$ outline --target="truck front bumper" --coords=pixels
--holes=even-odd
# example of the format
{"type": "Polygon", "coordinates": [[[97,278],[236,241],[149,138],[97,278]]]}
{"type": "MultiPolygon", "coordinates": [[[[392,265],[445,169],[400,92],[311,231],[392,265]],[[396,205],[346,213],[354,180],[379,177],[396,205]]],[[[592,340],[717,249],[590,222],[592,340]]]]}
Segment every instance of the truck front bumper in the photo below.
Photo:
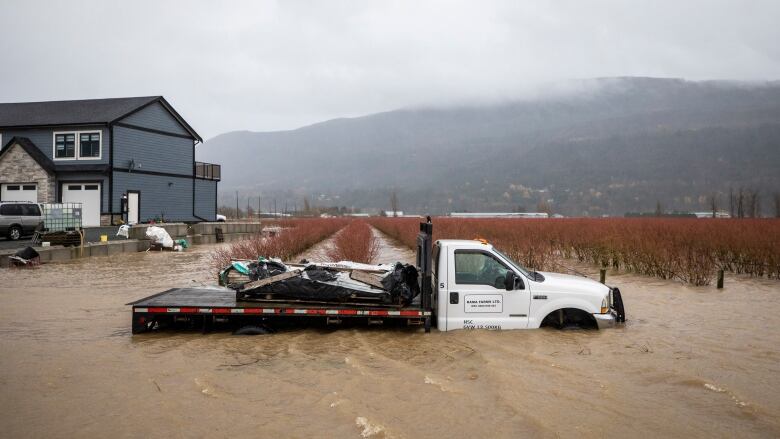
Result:
{"type": "Polygon", "coordinates": [[[602,329],[614,327],[617,320],[615,312],[611,310],[609,313],[601,314],[597,313],[593,314],[594,318],[595,318],[597,323],[598,329],[602,329]]]}

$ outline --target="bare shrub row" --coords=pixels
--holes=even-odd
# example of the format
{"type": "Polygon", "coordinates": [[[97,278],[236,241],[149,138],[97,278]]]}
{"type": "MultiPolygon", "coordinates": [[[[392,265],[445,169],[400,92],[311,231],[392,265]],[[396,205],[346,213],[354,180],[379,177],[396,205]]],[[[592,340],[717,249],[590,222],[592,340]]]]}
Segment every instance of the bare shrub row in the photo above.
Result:
{"type": "MultiPolygon", "coordinates": [[[[474,219],[436,218],[434,229],[434,239],[458,238],[462,239],[485,238],[511,257],[529,268],[540,270],[553,270],[557,258],[575,258],[581,261],[667,279],[678,279],[694,285],[709,285],[718,269],[733,273],[780,278],[780,221],[773,219],[673,219],[619,218],[597,219],[474,219]]],[[[411,248],[415,246],[419,220],[404,218],[374,218],[370,223],[383,232],[411,248]]]]}
{"type": "Polygon", "coordinates": [[[370,225],[362,220],[354,220],[341,230],[337,234],[334,239],[334,246],[328,250],[327,256],[330,260],[335,262],[344,260],[369,264],[374,263],[379,254],[380,246],[379,241],[373,234],[370,225]]]}
{"type": "Polygon", "coordinates": [[[217,269],[221,269],[230,264],[231,260],[243,259],[248,260],[256,259],[261,256],[266,257],[275,257],[287,261],[314,245],[332,235],[347,225],[350,220],[337,218],[303,218],[277,221],[274,225],[280,226],[280,231],[272,236],[255,235],[247,239],[235,242],[227,246],[212,251],[212,264],[217,269]]]}

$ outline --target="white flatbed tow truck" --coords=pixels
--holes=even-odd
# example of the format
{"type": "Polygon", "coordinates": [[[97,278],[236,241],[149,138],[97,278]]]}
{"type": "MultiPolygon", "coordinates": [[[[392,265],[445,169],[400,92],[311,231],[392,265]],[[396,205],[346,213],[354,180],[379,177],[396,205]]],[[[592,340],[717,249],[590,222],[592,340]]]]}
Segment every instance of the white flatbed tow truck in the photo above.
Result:
{"type": "Polygon", "coordinates": [[[300,318],[330,324],[357,323],[382,324],[395,322],[423,326],[428,333],[433,325],[440,331],[467,329],[503,330],[537,328],[544,326],[563,328],[571,326],[603,329],[626,321],[621,291],[585,277],[545,272],[528,271],[484,240],[440,240],[432,243],[432,223],[420,223],[416,265],[419,273],[420,293],[410,304],[402,307],[393,307],[359,304],[319,303],[303,303],[292,301],[249,302],[237,299],[235,291],[225,288],[200,289],[188,288],[172,289],[131,303],[133,334],[161,328],[182,328],[209,330],[224,325],[240,333],[264,333],[278,325],[301,323],[300,318]]]}

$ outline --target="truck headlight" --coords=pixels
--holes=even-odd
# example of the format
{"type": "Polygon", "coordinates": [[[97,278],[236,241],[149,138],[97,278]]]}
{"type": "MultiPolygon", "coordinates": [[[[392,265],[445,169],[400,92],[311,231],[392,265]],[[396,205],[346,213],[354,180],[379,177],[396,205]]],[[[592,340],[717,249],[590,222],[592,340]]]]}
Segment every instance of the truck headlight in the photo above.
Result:
{"type": "Polygon", "coordinates": [[[608,296],[602,300],[601,307],[601,311],[600,309],[601,314],[604,314],[609,312],[609,305],[608,296]]]}

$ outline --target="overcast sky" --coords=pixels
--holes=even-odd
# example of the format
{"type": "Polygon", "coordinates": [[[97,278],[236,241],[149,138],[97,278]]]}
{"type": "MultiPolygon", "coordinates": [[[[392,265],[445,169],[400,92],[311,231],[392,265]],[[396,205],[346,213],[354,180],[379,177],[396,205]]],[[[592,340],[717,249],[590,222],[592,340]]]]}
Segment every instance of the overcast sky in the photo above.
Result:
{"type": "Polygon", "coordinates": [[[163,94],[205,139],[230,130],[271,130],[288,129],[336,117],[353,116],[410,106],[518,98],[546,83],[563,79],[633,75],[711,79],[774,80],[780,77],[780,1],[653,0],[645,1],[527,1],[324,1],[174,2],[152,1],[0,1],[0,20],[4,26],[0,42],[0,102],[152,95],[163,94]]]}

